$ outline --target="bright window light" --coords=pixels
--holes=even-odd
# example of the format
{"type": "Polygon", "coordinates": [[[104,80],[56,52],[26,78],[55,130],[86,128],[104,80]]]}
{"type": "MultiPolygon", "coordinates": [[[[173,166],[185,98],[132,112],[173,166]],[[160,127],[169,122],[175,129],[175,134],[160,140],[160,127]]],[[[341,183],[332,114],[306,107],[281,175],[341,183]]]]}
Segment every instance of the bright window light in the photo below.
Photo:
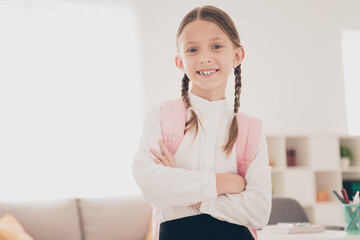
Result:
{"type": "Polygon", "coordinates": [[[349,135],[360,135],[360,93],[360,31],[353,31],[347,30],[342,32],[342,41],[343,63],[344,79],[345,89],[346,107],[347,117],[348,131],[349,135]]]}
{"type": "Polygon", "coordinates": [[[138,147],[143,122],[142,107],[142,96],[139,51],[134,11],[129,7],[112,4],[101,4],[100,2],[38,1],[33,0],[28,5],[10,4],[0,4],[0,170],[0,199],[22,200],[27,199],[42,199],[72,197],[92,197],[137,194],[139,191],[133,179],[131,171],[132,159],[138,147]]]}

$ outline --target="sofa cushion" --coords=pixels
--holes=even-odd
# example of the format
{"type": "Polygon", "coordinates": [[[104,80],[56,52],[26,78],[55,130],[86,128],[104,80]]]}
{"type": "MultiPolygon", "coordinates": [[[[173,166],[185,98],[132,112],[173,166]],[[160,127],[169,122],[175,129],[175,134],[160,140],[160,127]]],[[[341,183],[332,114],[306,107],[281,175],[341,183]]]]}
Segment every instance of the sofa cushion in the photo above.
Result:
{"type": "Polygon", "coordinates": [[[75,199],[63,199],[61,200],[25,202],[0,202],[0,216],[7,214],[12,214],[21,224],[27,233],[35,239],[38,240],[81,240],[81,233],[79,223],[79,216],[75,199]]]}
{"type": "Polygon", "coordinates": [[[141,240],[145,239],[148,229],[151,214],[146,212],[149,207],[149,204],[144,202],[141,196],[127,196],[125,197],[97,198],[86,198],[80,199],[80,211],[82,218],[84,229],[85,240],[141,240]]]}
{"type": "Polygon", "coordinates": [[[0,218],[0,239],[3,240],[33,240],[33,238],[26,233],[20,223],[10,214],[8,214],[0,218]]]}

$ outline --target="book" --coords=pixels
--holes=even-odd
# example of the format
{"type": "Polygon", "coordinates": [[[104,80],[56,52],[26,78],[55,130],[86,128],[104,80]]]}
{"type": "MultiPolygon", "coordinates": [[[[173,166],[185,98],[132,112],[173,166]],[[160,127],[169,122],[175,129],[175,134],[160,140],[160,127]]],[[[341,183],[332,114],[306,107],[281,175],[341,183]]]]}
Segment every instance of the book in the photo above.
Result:
{"type": "Polygon", "coordinates": [[[264,231],[275,233],[291,234],[294,233],[310,233],[321,232],[325,231],[325,227],[320,225],[313,225],[309,223],[279,223],[275,225],[269,225],[263,228],[264,231]]]}

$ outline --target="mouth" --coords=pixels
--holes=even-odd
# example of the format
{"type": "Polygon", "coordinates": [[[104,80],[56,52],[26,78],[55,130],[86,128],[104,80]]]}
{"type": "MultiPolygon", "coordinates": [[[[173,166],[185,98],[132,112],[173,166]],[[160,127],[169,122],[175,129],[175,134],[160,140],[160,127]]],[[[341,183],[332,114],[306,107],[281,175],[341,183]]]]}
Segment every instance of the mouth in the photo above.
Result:
{"type": "Polygon", "coordinates": [[[220,70],[218,69],[205,69],[197,71],[197,75],[198,74],[204,77],[208,77],[212,76],[218,72],[220,70]]]}

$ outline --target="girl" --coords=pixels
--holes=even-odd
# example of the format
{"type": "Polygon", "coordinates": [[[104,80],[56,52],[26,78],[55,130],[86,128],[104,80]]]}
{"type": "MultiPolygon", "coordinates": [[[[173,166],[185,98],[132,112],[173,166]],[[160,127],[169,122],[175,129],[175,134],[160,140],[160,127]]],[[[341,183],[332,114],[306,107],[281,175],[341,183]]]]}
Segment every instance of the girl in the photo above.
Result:
{"type": "MultiPolygon", "coordinates": [[[[160,106],[153,108],[147,115],[139,149],[134,158],[133,167],[133,174],[145,200],[153,205],[153,240],[182,239],[255,239],[257,234],[252,230],[266,226],[269,218],[271,205],[271,180],[265,135],[260,124],[251,124],[256,122],[254,118],[248,117],[251,121],[247,124],[240,121],[246,114],[237,113],[240,105],[239,98],[241,87],[241,63],[244,57],[244,52],[234,23],[224,11],[212,6],[205,6],[191,10],[183,19],[177,33],[177,42],[178,54],[175,58],[176,65],[184,74],[180,101],[187,113],[187,118],[184,122],[184,135],[177,149],[170,151],[163,141],[164,108],[160,106]],[[225,95],[226,81],[233,70],[235,77],[235,95],[233,109],[228,105],[225,95]],[[250,147],[254,148],[254,154],[248,162],[241,162],[240,155],[249,155],[250,147]],[[241,139],[259,139],[245,142],[241,139]],[[188,92],[190,81],[192,85],[191,91],[188,92]]],[[[173,114],[181,114],[174,110],[173,114]]]]}

